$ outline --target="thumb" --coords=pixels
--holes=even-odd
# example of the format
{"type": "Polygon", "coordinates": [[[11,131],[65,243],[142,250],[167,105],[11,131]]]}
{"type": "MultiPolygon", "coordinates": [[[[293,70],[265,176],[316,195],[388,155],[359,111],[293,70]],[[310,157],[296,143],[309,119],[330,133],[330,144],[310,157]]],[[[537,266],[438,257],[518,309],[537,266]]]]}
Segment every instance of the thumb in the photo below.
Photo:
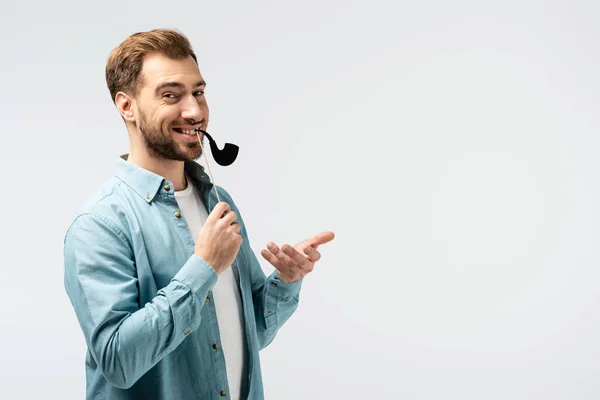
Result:
{"type": "Polygon", "coordinates": [[[314,248],[316,249],[321,245],[327,243],[331,241],[335,238],[335,236],[334,232],[328,231],[324,232],[322,232],[316,235],[312,238],[308,240],[308,244],[314,248]]]}

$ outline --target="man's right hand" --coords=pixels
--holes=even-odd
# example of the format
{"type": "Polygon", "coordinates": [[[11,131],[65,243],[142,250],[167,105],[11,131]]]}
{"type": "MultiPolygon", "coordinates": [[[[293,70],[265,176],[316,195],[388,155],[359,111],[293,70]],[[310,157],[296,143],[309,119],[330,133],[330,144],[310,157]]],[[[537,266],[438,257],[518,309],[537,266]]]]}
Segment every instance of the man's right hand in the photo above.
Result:
{"type": "Polygon", "coordinates": [[[243,237],[239,233],[241,228],[240,224],[236,221],[237,216],[226,202],[219,202],[210,214],[200,231],[197,240],[194,253],[211,265],[219,275],[229,267],[231,266],[238,252],[243,241],[243,237]]]}

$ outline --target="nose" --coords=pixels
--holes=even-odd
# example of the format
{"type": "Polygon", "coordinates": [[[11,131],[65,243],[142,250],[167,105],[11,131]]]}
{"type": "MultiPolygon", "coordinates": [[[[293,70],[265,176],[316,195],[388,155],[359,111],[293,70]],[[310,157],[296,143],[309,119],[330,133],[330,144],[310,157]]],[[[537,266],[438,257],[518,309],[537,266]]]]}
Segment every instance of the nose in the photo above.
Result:
{"type": "Polygon", "coordinates": [[[198,102],[194,96],[189,96],[182,104],[182,110],[181,115],[183,119],[190,119],[196,121],[200,121],[204,118],[204,114],[198,102]]]}

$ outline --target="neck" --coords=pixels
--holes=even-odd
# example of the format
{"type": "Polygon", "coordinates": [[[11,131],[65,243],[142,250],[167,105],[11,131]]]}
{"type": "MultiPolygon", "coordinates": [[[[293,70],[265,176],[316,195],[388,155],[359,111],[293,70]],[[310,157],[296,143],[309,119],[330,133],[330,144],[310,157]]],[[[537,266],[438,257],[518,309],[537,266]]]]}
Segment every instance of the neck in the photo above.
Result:
{"type": "Polygon", "coordinates": [[[184,173],[184,162],[182,161],[162,159],[157,158],[149,154],[147,150],[143,147],[136,146],[132,143],[130,147],[130,150],[127,161],[142,168],[152,172],[160,176],[173,183],[175,192],[176,191],[184,190],[187,186],[187,184],[184,173]]]}

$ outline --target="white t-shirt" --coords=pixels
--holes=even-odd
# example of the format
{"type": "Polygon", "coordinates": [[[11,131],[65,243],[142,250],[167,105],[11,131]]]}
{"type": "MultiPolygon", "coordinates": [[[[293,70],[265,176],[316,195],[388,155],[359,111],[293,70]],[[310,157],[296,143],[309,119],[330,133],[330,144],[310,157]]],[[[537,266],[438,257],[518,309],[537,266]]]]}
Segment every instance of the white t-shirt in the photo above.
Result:
{"type": "MultiPolygon", "coordinates": [[[[243,317],[241,299],[236,278],[231,266],[219,275],[218,280],[213,289],[213,296],[221,338],[221,349],[224,354],[231,399],[240,399],[242,385],[245,378],[245,349],[243,317]]],[[[202,201],[197,187],[188,179],[188,184],[185,190],[174,192],[175,197],[184,218],[189,227],[190,233],[195,243],[196,243],[199,232],[208,217],[208,212],[202,201]]]]}

